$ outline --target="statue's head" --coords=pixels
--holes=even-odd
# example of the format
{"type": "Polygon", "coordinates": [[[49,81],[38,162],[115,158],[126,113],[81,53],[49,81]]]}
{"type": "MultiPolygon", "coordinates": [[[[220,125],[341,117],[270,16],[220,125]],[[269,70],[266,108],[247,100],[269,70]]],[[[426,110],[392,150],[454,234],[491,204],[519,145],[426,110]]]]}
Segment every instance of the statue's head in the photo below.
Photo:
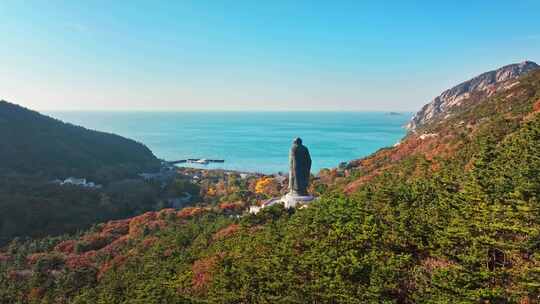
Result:
{"type": "Polygon", "coordinates": [[[301,145],[302,143],[302,139],[298,137],[294,139],[293,142],[294,144],[301,145]]]}

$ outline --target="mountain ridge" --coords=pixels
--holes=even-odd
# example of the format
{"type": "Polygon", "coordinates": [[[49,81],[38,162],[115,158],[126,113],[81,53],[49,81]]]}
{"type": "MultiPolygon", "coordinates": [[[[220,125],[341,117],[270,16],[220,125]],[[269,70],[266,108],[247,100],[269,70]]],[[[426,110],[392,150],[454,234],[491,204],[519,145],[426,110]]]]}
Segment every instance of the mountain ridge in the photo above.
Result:
{"type": "Polygon", "coordinates": [[[159,161],[150,150],[143,144],[115,134],[92,130],[61,121],[15,104],[0,100],[0,134],[3,139],[0,143],[0,159],[4,160],[0,165],[0,170],[6,173],[27,174],[33,175],[37,172],[48,178],[64,178],[70,176],[77,176],[90,178],[102,182],[109,181],[121,176],[134,175],[145,169],[159,167],[159,161]]]}
{"type": "Polygon", "coordinates": [[[540,66],[534,62],[526,60],[520,63],[510,64],[494,70],[483,73],[442,92],[439,96],[435,97],[432,101],[425,105],[417,112],[406,126],[408,130],[414,132],[418,129],[445,115],[451,114],[452,108],[461,106],[469,101],[473,102],[492,95],[499,90],[515,85],[512,81],[533,70],[540,68],[540,66]]]}

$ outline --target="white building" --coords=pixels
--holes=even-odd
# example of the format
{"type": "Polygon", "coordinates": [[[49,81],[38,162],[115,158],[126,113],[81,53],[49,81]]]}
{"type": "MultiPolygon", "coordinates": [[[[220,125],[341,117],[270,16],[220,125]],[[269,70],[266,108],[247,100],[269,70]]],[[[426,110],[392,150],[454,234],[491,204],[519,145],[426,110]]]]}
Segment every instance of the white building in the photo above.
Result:
{"type": "Polygon", "coordinates": [[[86,182],[88,181],[84,178],[80,178],[70,177],[64,180],[65,181],[60,182],[60,185],[69,185],[85,187],[90,188],[94,188],[98,189],[102,187],[102,186],[93,182],[86,182]]]}
{"type": "Polygon", "coordinates": [[[84,178],[80,178],[70,177],[66,179],[61,183],[63,185],[70,184],[68,185],[84,186],[86,185],[86,179],[84,178]]]}
{"type": "Polygon", "coordinates": [[[262,208],[263,207],[257,206],[250,206],[249,209],[249,213],[253,214],[257,214],[262,208]]]}

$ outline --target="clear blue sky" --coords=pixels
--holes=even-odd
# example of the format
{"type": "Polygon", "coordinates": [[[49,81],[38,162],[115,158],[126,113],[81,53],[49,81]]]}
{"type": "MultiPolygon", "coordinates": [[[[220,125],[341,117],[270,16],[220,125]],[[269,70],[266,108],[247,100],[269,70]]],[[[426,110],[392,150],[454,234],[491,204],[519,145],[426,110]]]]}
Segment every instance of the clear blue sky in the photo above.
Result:
{"type": "Polygon", "coordinates": [[[526,60],[540,61],[540,0],[490,1],[217,1],[89,1],[0,1],[0,67],[0,98],[41,110],[75,109],[104,110],[416,110],[444,89],[485,71],[507,64],[526,60]]]}

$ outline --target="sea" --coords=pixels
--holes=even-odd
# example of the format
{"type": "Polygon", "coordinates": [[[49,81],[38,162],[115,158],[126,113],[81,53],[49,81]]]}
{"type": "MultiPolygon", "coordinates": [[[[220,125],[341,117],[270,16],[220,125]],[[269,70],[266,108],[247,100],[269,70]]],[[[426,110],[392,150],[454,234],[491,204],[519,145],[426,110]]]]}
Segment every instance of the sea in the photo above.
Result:
{"type": "Polygon", "coordinates": [[[321,169],[337,167],[341,163],[366,156],[381,148],[394,145],[406,134],[404,126],[414,113],[356,112],[138,112],[64,111],[45,113],[57,119],[87,128],[116,134],[136,140],[148,146],[158,158],[169,161],[192,158],[223,159],[224,163],[211,163],[207,165],[183,164],[178,165],[211,169],[216,168],[248,172],[255,172],[268,174],[288,171],[288,151],[294,138],[300,137],[308,148],[312,159],[312,172],[317,172],[321,169]]]}

